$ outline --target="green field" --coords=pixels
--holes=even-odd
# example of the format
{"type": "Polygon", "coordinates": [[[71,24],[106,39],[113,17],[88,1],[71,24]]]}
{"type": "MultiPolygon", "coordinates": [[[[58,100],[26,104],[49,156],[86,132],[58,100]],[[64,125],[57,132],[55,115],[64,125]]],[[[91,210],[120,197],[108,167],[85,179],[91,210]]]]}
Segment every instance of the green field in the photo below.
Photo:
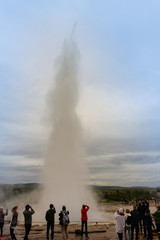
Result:
{"type": "Polygon", "coordinates": [[[122,201],[127,203],[133,201],[135,202],[137,200],[152,199],[157,198],[157,192],[159,192],[160,190],[159,188],[155,188],[133,187],[128,188],[126,187],[111,187],[95,186],[94,185],[93,190],[96,194],[99,201],[100,202],[104,203],[107,202],[111,202],[122,201]]]}
{"type": "MultiPolygon", "coordinates": [[[[91,186],[92,190],[95,195],[100,203],[114,202],[118,202],[122,201],[127,203],[131,202],[135,202],[137,200],[152,199],[157,198],[157,192],[160,192],[160,188],[134,187],[126,188],[128,187],[122,187],[96,186],[91,186]]],[[[16,196],[33,192],[36,190],[36,194],[39,193],[40,195],[41,189],[44,187],[40,184],[30,183],[32,184],[8,184],[0,185],[0,202],[5,201],[5,199],[9,199],[13,196],[16,196]]]]}

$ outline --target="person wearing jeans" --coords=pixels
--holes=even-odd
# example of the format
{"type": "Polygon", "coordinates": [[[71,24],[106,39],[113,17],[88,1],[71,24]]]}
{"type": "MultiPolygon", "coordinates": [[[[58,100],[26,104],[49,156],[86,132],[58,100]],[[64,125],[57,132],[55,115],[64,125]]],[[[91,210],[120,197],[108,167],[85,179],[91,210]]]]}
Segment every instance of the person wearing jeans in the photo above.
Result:
{"type": "Polygon", "coordinates": [[[130,210],[128,209],[126,209],[125,220],[125,227],[124,232],[125,236],[125,240],[127,240],[127,232],[128,234],[129,240],[131,240],[131,217],[130,210]]]}

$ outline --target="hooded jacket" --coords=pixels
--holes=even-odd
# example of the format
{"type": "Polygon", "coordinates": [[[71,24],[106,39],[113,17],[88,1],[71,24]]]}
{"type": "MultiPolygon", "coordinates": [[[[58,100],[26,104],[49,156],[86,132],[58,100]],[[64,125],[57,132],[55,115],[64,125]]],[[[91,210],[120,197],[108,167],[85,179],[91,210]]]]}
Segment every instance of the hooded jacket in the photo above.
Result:
{"type": "Polygon", "coordinates": [[[116,211],[114,216],[116,220],[116,227],[115,225],[116,229],[116,232],[119,233],[123,233],[124,232],[125,222],[125,218],[124,214],[118,214],[116,211]]]}

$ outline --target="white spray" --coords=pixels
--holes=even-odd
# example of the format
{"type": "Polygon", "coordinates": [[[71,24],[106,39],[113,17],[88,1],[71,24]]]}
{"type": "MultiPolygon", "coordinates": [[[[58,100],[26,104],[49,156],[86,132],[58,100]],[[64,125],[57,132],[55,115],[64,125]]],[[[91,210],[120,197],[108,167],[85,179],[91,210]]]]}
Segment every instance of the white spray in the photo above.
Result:
{"type": "Polygon", "coordinates": [[[50,116],[51,130],[45,163],[45,188],[42,199],[43,205],[46,209],[52,202],[55,206],[58,213],[60,211],[62,206],[65,205],[70,212],[71,221],[76,221],[80,220],[80,211],[82,204],[88,204],[93,206],[94,202],[89,189],[87,186],[87,168],[84,159],[83,146],[83,132],[79,118],[78,118],[76,110],[78,102],[78,76],[79,52],[76,44],[72,39],[65,42],[60,57],[57,59],[56,64],[58,63],[58,68],[55,76],[54,87],[50,92],[48,98],[49,114],[50,116]]]}

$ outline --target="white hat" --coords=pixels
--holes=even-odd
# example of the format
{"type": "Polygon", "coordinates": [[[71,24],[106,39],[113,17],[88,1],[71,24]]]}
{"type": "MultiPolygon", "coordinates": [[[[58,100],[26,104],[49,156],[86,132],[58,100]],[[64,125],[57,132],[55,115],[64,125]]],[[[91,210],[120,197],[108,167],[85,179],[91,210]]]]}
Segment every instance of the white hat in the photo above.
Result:
{"type": "Polygon", "coordinates": [[[119,208],[119,213],[123,213],[123,209],[121,208],[119,208]]]}

